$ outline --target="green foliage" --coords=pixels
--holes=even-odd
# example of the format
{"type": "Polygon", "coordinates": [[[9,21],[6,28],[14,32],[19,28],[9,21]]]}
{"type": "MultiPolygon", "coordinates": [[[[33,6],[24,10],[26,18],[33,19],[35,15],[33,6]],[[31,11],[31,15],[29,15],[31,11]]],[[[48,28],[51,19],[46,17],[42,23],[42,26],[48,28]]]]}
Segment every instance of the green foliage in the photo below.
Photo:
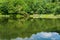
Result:
{"type": "Polygon", "coordinates": [[[56,1],[52,2],[51,0],[7,0],[1,3],[0,4],[1,6],[0,7],[1,9],[0,10],[2,13],[3,15],[3,13],[6,14],[11,14],[9,13],[14,14],[12,13],[16,14],[20,14],[24,11],[26,13],[31,14],[35,14],[35,13],[39,14],[43,14],[46,13],[44,14],[48,13],[52,13],[55,12],[51,10],[56,6],[57,7],[58,7],[59,1],[55,2],[56,1]],[[55,6],[55,4],[56,4],[56,5],[55,6]]]}
{"type": "Polygon", "coordinates": [[[60,14],[60,6],[59,6],[55,8],[55,14],[60,14]]]}

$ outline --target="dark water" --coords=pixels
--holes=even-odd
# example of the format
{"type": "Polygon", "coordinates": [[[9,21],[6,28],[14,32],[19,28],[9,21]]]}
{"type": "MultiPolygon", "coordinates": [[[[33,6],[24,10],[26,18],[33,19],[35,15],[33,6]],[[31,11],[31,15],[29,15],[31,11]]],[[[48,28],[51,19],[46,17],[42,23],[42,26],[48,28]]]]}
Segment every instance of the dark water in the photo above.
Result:
{"type": "Polygon", "coordinates": [[[33,34],[32,35],[29,39],[28,37],[22,38],[18,37],[14,39],[10,39],[13,40],[60,40],[60,36],[59,33],[53,32],[39,32],[41,33],[33,34]]]}

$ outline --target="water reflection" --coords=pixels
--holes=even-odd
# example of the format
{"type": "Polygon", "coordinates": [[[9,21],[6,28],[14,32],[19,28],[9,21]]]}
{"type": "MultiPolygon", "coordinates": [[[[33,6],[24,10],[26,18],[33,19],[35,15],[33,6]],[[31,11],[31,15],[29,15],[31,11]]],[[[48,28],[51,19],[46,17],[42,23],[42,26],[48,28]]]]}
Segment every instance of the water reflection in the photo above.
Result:
{"type": "Polygon", "coordinates": [[[60,40],[60,36],[59,33],[53,32],[39,32],[41,33],[33,34],[32,35],[30,38],[25,37],[27,38],[22,38],[18,37],[15,39],[10,39],[13,40],[60,40]]]}

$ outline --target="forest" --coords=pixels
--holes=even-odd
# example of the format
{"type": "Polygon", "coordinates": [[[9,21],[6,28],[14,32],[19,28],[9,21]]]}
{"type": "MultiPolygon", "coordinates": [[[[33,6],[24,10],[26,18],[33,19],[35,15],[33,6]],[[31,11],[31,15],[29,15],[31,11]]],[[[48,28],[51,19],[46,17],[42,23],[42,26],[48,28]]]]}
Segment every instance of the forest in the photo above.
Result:
{"type": "Polygon", "coordinates": [[[51,14],[56,15],[60,15],[60,0],[0,0],[0,38],[3,39],[3,38],[6,39],[7,37],[7,39],[19,37],[23,37],[23,38],[27,36],[28,37],[33,34],[39,32],[56,32],[60,33],[60,18],[55,19],[47,18],[33,18],[29,16],[35,14],[41,15],[41,14],[45,15],[43,14],[49,14],[50,15],[51,14]]]}

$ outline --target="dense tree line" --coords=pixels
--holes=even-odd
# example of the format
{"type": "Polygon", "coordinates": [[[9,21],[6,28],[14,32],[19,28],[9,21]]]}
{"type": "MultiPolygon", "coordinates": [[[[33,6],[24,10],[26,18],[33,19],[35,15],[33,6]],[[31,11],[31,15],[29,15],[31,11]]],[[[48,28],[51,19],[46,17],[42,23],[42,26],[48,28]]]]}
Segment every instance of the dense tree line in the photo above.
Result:
{"type": "Polygon", "coordinates": [[[5,14],[21,14],[22,13],[23,15],[24,12],[30,14],[36,14],[34,13],[41,14],[52,14],[50,13],[54,14],[58,14],[60,11],[59,12],[60,8],[60,1],[58,0],[5,0],[7,1],[2,2],[4,1],[0,2],[0,13],[5,14]]]}

